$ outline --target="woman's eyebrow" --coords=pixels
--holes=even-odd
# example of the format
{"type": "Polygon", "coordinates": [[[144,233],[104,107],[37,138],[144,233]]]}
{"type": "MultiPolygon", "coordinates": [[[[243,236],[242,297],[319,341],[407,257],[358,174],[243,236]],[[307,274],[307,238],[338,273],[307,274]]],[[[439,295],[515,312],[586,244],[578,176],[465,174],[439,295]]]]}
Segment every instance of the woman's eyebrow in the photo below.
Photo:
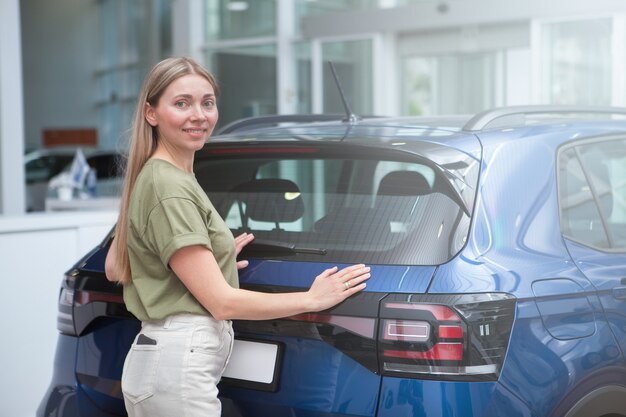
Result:
{"type": "MultiPolygon", "coordinates": [[[[176,98],[182,98],[189,99],[193,98],[193,95],[191,94],[179,94],[174,97],[176,98]]],[[[203,95],[203,98],[206,98],[215,97],[215,94],[213,93],[208,93],[203,95]]]]}

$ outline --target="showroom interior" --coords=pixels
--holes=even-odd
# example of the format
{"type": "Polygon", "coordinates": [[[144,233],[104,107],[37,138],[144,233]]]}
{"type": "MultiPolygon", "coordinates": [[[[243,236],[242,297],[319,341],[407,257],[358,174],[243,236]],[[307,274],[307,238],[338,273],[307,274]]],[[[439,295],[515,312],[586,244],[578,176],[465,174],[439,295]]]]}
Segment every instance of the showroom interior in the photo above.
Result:
{"type": "MultiPolygon", "coordinates": [[[[472,114],[497,106],[535,104],[626,106],[626,3],[622,0],[524,0],[263,0],[245,1],[223,0],[1,0],[0,5],[0,249],[5,270],[5,294],[9,294],[1,315],[13,342],[1,344],[2,366],[12,378],[2,378],[0,388],[5,394],[0,415],[19,417],[32,415],[50,377],[56,337],[56,299],[61,275],[72,263],[102,239],[115,222],[116,211],[109,199],[93,197],[87,210],[82,204],[61,209],[28,210],[26,202],[25,154],[33,151],[77,144],[122,154],[138,90],[146,71],[163,57],[185,55],[197,59],[214,73],[221,87],[219,127],[244,117],[272,114],[341,113],[343,108],[327,63],[332,61],[355,113],[362,115],[406,116],[411,115],[472,114]]],[[[47,198],[57,198],[50,189],[47,198]]]]}

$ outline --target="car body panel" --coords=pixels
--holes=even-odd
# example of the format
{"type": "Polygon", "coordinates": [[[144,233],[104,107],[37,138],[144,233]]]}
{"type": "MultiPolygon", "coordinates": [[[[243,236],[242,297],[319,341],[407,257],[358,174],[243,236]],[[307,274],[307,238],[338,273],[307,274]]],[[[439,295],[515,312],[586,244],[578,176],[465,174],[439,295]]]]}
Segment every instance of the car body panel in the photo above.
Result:
{"type": "MultiPolygon", "coordinates": [[[[239,386],[229,379],[219,384],[225,416],[313,416],[317,417],[362,416],[394,417],[417,416],[455,416],[588,417],[575,411],[592,409],[608,397],[596,394],[607,388],[613,393],[626,391],[626,347],[625,254],[596,250],[564,238],[559,222],[558,153],[562,145],[587,138],[626,134],[624,121],[581,121],[573,119],[473,132],[462,131],[466,117],[450,118],[371,118],[353,124],[334,122],[253,129],[214,138],[197,156],[205,159],[214,149],[240,149],[244,152],[291,152],[295,146],[322,147],[349,154],[346,150],[358,148],[376,156],[377,152],[403,152],[434,162],[457,193],[472,219],[463,246],[444,263],[433,265],[370,265],[373,273],[364,292],[327,311],[268,321],[234,321],[237,338],[280,344],[278,384],[268,391],[239,386]],[[384,368],[382,336],[386,299],[445,304],[462,295],[491,297],[500,294],[514,300],[513,323],[507,334],[502,367],[491,380],[472,378],[457,381],[441,372],[430,375],[408,371],[401,377],[384,368]]],[[[75,375],[56,367],[50,393],[69,389],[76,409],[89,402],[112,415],[122,412],[118,381],[124,357],[139,322],[107,318],[88,323],[79,337],[60,335],[58,362],[75,369],[75,375]]],[[[286,257],[250,259],[249,266],[240,272],[241,288],[262,291],[301,291],[309,287],[315,276],[325,269],[339,264],[320,257],[301,262],[286,257]]],[[[107,243],[78,264],[78,274],[101,274],[107,243]]],[[[48,395],[43,401],[37,416],[52,416],[53,405],[61,403],[48,395]]],[[[605,409],[616,413],[626,397],[622,396],[605,409]]]]}
{"type": "Polygon", "coordinates": [[[626,355],[626,295],[623,290],[626,286],[626,254],[607,253],[567,240],[567,246],[578,267],[589,279],[597,289],[602,308],[620,346],[622,355],[626,355]]]}
{"type": "Polygon", "coordinates": [[[423,417],[433,416],[446,417],[460,416],[469,417],[490,417],[501,416],[501,410],[506,409],[506,416],[531,416],[530,412],[525,404],[519,401],[517,397],[495,382],[479,382],[470,384],[446,381],[427,381],[385,377],[381,387],[380,408],[377,417],[393,417],[400,416],[423,417]]]}
{"type": "Polygon", "coordinates": [[[601,310],[596,298],[593,303],[596,316],[596,330],[593,337],[577,338],[563,340],[553,337],[545,326],[535,302],[530,300],[519,302],[517,315],[500,381],[503,386],[518,394],[532,412],[533,416],[550,416],[561,400],[566,397],[580,382],[590,378],[602,378],[603,373],[612,374],[617,367],[626,377],[626,368],[616,345],[614,337],[605,321],[601,317],[601,310]]]}
{"type": "MultiPolygon", "coordinates": [[[[274,337],[260,336],[264,340],[275,340],[285,345],[285,353],[282,362],[279,389],[271,393],[233,387],[224,384],[220,385],[220,394],[224,402],[229,404],[225,409],[225,415],[241,417],[257,415],[259,407],[263,407],[263,412],[276,417],[298,415],[333,417],[346,416],[375,416],[380,380],[380,376],[373,373],[324,342],[310,338],[274,337]]],[[[251,338],[255,335],[243,335],[251,338]]]]}
{"type": "Polygon", "coordinates": [[[80,337],[77,349],[75,370],[78,382],[78,387],[85,396],[103,410],[112,413],[124,413],[124,406],[119,377],[122,371],[125,357],[134,338],[140,329],[140,323],[135,320],[115,320],[103,318],[98,320],[92,324],[93,330],[80,337]]]}
{"type": "MultiPolygon", "coordinates": [[[[251,260],[248,268],[240,272],[240,281],[241,285],[252,284],[307,288],[311,285],[315,277],[324,270],[336,266],[341,268],[349,265],[341,264],[320,262],[312,263],[281,261],[251,260]]],[[[378,292],[403,292],[422,293],[426,291],[436,267],[432,266],[377,265],[368,265],[371,269],[371,273],[377,279],[368,281],[365,291],[378,292]]]]}

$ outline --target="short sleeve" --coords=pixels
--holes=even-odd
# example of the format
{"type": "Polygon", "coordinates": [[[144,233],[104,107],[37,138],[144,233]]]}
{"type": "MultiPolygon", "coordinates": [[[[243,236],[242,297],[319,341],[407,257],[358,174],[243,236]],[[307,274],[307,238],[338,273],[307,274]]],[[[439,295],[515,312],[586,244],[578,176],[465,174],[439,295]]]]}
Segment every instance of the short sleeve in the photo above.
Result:
{"type": "Polygon", "coordinates": [[[205,212],[191,200],[183,198],[168,198],[160,202],[150,213],[144,234],[145,243],[152,247],[159,256],[165,267],[169,268],[169,260],[176,251],[184,247],[197,245],[201,245],[212,251],[212,248],[208,233],[207,223],[211,214],[205,212]]]}

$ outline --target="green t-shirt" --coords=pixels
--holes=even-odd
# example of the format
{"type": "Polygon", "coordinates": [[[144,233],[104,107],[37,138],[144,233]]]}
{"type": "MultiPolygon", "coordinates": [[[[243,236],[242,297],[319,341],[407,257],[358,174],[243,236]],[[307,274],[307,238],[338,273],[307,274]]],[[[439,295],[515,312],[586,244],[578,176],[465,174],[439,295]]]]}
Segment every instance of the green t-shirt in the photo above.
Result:
{"type": "Polygon", "coordinates": [[[173,314],[182,313],[209,314],[193,296],[169,267],[169,259],[179,249],[187,246],[200,245],[212,251],[227,282],[233,287],[239,287],[235,255],[234,237],[212,204],[192,173],[187,173],[166,161],[158,159],[149,159],[143,167],[134,186],[129,208],[128,246],[132,279],[124,288],[124,300],[128,310],[142,321],[159,320],[173,314]]]}

